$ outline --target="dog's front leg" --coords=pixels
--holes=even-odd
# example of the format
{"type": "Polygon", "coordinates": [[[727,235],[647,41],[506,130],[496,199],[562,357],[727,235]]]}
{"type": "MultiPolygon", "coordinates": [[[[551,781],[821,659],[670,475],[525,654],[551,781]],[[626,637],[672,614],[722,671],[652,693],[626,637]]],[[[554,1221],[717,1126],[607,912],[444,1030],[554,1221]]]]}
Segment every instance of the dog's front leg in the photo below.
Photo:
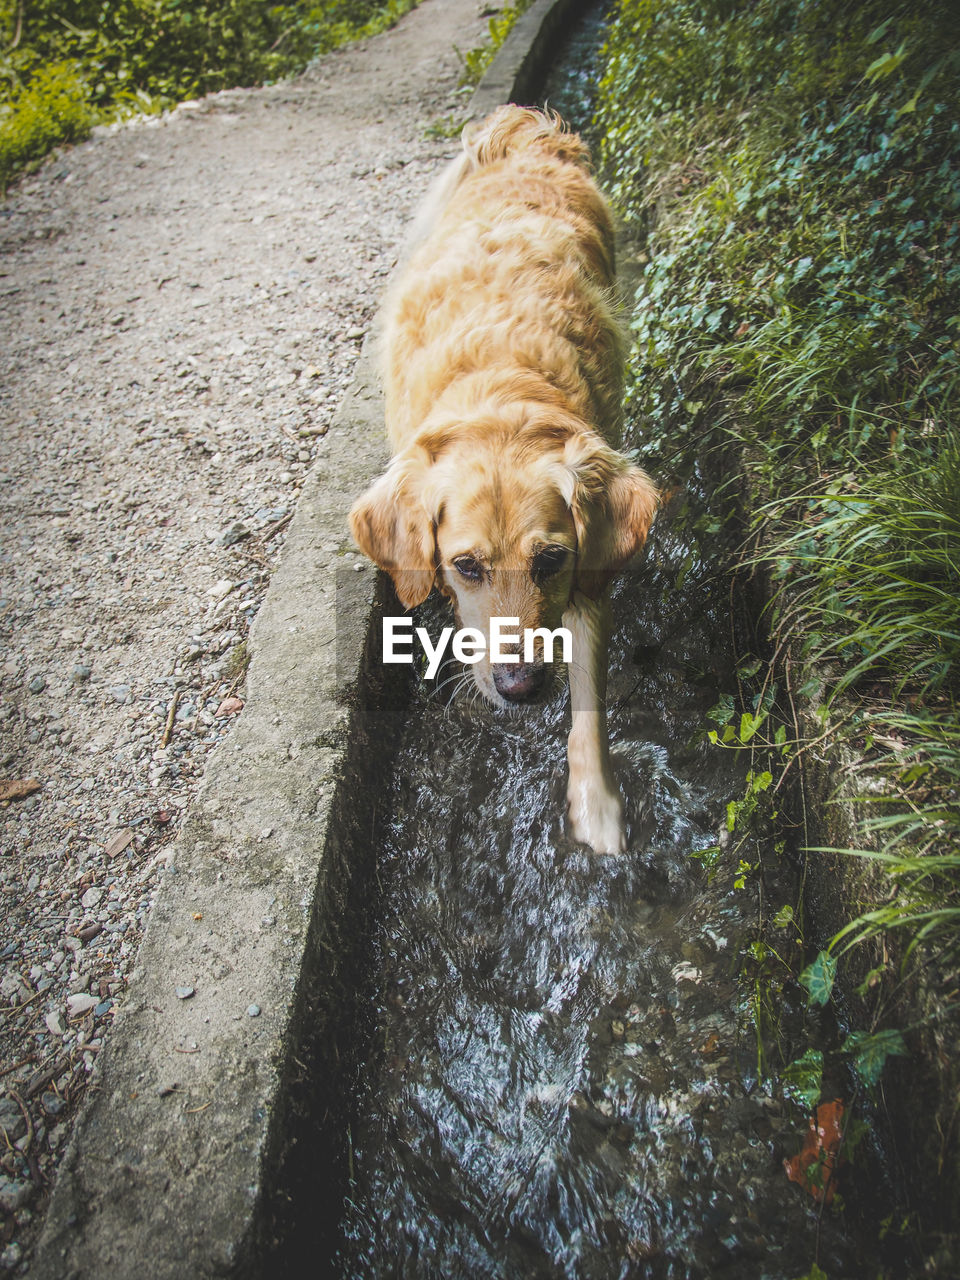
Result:
{"type": "Polygon", "coordinates": [[[606,696],[608,648],[611,623],[609,601],[604,597],[596,601],[576,592],[563,616],[563,625],[571,632],[572,652],[569,673],[571,695],[572,725],[568,740],[568,811],[571,833],[575,839],[587,843],[598,853],[623,852],[626,847],[623,803],[611,764],[606,725],[606,696]]]}

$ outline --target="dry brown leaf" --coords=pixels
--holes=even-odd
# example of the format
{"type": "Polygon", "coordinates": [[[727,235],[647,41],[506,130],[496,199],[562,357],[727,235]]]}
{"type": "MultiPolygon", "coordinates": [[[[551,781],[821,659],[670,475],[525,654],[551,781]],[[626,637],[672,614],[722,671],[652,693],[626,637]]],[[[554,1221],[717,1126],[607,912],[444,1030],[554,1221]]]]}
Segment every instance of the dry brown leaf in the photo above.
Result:
{"type": "Polygon", "coordinates": [[[22,799],[41,789],[42,783],[36,779],[18,779],[14,780],[0,780],[0,801],[8,801],[22,799]]]}

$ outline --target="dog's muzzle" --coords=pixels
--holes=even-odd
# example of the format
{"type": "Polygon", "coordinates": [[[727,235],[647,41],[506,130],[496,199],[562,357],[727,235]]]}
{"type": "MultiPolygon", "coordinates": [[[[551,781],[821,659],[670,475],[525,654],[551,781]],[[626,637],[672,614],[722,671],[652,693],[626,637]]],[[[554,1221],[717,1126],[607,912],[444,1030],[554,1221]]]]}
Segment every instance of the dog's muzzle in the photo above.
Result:
{"type": "Polygon", "coordinates": [[[491,670],[494,684],[498,693],[509,702],[522,703],[534,701],[543,690],[546,680],[546,668],[544,663],[518,663],[508,664],[491,664],[491,670]]]}

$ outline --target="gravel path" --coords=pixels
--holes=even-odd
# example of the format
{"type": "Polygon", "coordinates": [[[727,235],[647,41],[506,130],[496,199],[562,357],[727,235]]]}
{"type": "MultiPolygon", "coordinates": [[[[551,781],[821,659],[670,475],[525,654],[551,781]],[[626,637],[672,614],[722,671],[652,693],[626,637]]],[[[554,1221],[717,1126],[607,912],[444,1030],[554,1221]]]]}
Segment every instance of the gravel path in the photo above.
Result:
{"type": "Polygon", "coordinates": [[[0,856],[0,1270],[25,1272],[60,1150],[126,984],[166,856],[210,751],[242,711],[246,634],[262,598],[316,441],[332,420],[410,215],[440,160],[455,150],[446,126],[464,113],[459,54],[481,43],[488,23],[474,0],[427,0],[389,33],[325,57],[294,82],[218,94],[155,119],[108,131],[56,157],[0,206],[0,423],[0,780],[35,780],[34,793],[2,801],[0,856]]]}

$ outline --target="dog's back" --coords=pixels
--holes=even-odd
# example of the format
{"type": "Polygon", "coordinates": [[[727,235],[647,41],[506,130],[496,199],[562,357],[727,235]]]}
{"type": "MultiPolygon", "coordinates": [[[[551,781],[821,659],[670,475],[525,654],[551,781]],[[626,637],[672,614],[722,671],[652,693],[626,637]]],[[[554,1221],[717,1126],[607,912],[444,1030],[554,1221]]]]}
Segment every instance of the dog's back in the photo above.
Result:
{"type": "Polygon", "coordinates": [[[588,151],[578,136],[565,132],[557,116],[508,105],[464,136],[464,153],[440,185],[425,239],[407,264],[387,303],[386,352],[387,428],[395,450],[405,447],[416,434],[450,421],[474,417],[487,402],[533,400],[563,408],[611,439],[617,433],[621,396],[621,342],[613,307],[613,232],[608,210],[588,171],[588,151]]]}

